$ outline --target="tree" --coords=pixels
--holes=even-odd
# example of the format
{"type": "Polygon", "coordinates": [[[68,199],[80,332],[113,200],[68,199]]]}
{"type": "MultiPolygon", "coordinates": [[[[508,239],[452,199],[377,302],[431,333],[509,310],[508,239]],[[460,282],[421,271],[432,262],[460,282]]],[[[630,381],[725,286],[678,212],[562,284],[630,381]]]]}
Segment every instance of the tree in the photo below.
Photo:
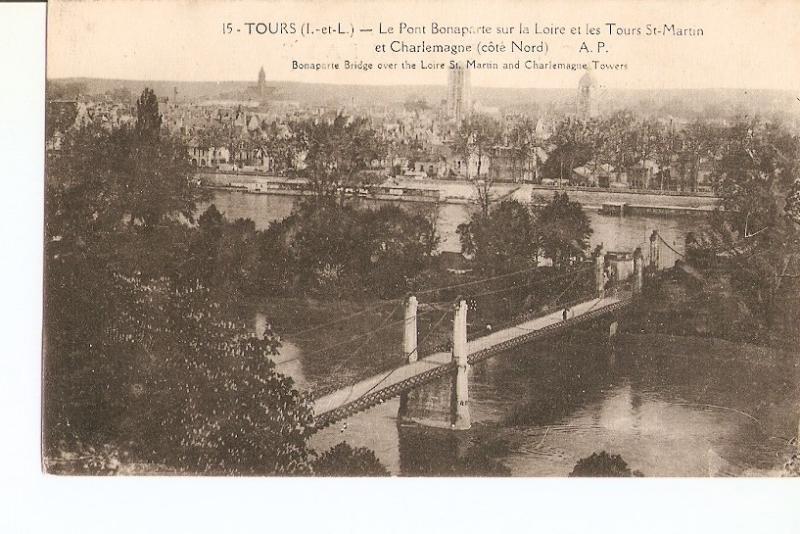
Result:
{"type": "Polygon", "coordinates": [[[788,325],[792,323],[794,299],[784,297],[799,290],[800,268],[800,235],[797,222],[792,218],[795,181],[798,176],[798,159],[800,155],[800,141],[779,125],[752,120],[738,122],[720,133],[719,158],[714,169],[716,191],[722,198],[722,210],[716,213],[707,232],[700,238],[698,248],[710,251],[729,265],[734,286],[767,328],[775,327],[779,319],[788,325]]]}
{"type": "Polygon", "coordinates": [[[150,355],[140,367],[134,366],[134,375],[141,387],[138,397],[130,400],[129,408],[148,418],[135,426],[137,433],[149,421],[159,421],[161,425],[146,443],[163,443],[153,460],[203,473],[252,474],[307,473],[308,452],[306,445],[313,422],[310,405],[295,388],[291,379],[277,373],[269,356],[278,354],[279,345],[269,329],[263,339],[255,336],[231,306],[224,303],[203,286],[175,287],[168,283],[161,287],[155,284],[135,286],[135,304],[142,304],[130,315],[123,315],[113,329],[117,338],[132,345],[131,349],[150,355]],[[148,303],[155,299],[162,304],[156,308],[148,303]]]}
{"type": "Polygon", "coordinates": [[[539,239],[534,227],[534,220],[526,206],[515,200],[504,200],[487,215],[480,211],[473,213],[469,223],[463,223],[457,228],[463,253],[474,256],[475,261],[481,270],[488,273],[509,272],[536,264],[539,251],[539,239]]]}
{"type": "Polygon", "coordinates": [[[672,181],[671,167],[675,156],[677,152],[679,137],[671,126],[668,128],[661,129],[657,136],[654,152],[654,157],[659,168],[658,183],[658,188],[663,191],[665,187],[665,184],[668,188],[670,184],[665,182],[668,180],[672,181]]]}
{"type": "Polygon", "coordinates": [[[135,128],[125,126],[109,132],[97,126],[91,126],[72,131],[64,138],[61,155],[49,159],[47,167],[48,182],[61,202],[59,211],[50,214],[59,218],[59,227],[67,232],[64,238],[84,238],[88,236],[69,235],[69,232],[110,231],[126,227],[130,230],[151,230],[168,219],[180,215],[192,221],[196,202],[207,195],[193,183],[194,172],[184,147],[178,140],[166,135],[159,136],[160,118],[157,113],[157,102],[152,91],[145,90],[139,100],[139,116],[135,128]]]}
{"type": "Polygon", "coordinates": [[[581,204],[575,201],[570,201],[567,193],[556,192],[552,200],[544,206],[539,208],[536,219],[536,225],[539,238],[545,256],[551,259],[555,267],[564,267],[582,259],[589,247],[588,239],[592,232],[588,217],[583,211],[581,204]]]}
{"type": "Polygon", "coordinates": [[[568,476],[571,477],[643,477],[644,475],[640,472],[631,470],[621,456],[610,454],[604,451],[598,453],[594,453],[588,457],[580,459],[576,464],[573,470],[568,476]]]}
{"type": "Polygon", "coordinates": [[[153,90],[146,87],[136,103],[137,113],[136,131],[142,141],[149,142],[157,141],[159,137],[162,124],[162,118],[158,106],[158,100],[153,90]]]}
{"type": "Polygon", "coordinates": [[[491,189],[495,180],[487,174],[482,175],[482,166],[484,161],[501,141],[502,137],[502,128],[498,121],[486,115],[473,115],[463,121],[456,134],[453,148],[464,158],[467,179],[471,180],[476,191],[477,203],[483,213],[488,214],[491,198],[491,189]],[[475,178],[470,178],[470,162],[474,156],[476,163],[476,174],[475,178]]]}
{"type": "Polygon", "coordinates": [[[344,441],[323,453],[313,462],[313,471],[315,475],[324,476],[365,476],[370,477],[387,476],[391,473],[383,466],[372,451],[363,447],[353,448],[344,441]]]}
{"type": "Polygon", "coordinates": [[[614,168],[618,182],[623,172],[630,168],[635,160],[636,151],[635,146],[636,140],[635,119],[632,113],[627,111],[620,111],[605,120],[600,127],[606,130],[605,145],[601,151],[603,160],[614,168]]]}
{"type": "Polygon", "coordinates": [[[435,221],[420,214],[410,214],[397,205],[387,205],[374,210],[365,210],[360,213],[360,225],[365,231],[361,244],[365,253],[356,275],[363,283],[366,288],[384,298],[389,298],[404,294],[409,290],[411,279],[428,267],[440,240],[436,232],[435,221]]]}
{"type": "Polygon", "coordinates": [[[583,121],[572,119],[565,119],[557,124],[555,131],[548,141],[555,145],[545,166],[545,176],[558,179],[559,183],[570,180],[573,169],[586,163],[593,158],[592,147],[594,136],[592,136],[589,124],[583,121]]]}
{"type": "MultiPolygon", "coordinates": [[[[249,151],[252,147],[254,142],[249,133],[240,126],[235,123],[236,117],[227,116],[219,119],[213,123],[200,134],[200,141],[203,145],[217,147],[225,147],[228,152],[228,164],[241,166],[245,163],[243,155],[249,151]]],[[[237,110],[237,115],[241,113],[241,110],[237,110]]]]}
{"type": "Polygon", "coordinates": [[[199,285],[181,286],[168,279],[145,281],[134,275],[103,272],[99,276],[108,290],[102,294],[93,294],[92,303],[70,300],[70,313],[85,320],[90,312],[98,322],[96,330],[78,332],[67,340],[53,330],[65,323],[49,324],[48,344],[45,397],[46,428],[45,447],[52,456],[84,443],[111,445],[143,462],[196,473],[237,474],[268,474],[308,472],[306,443],[312,422],[311,408],[294,388],[290,379],[276,373],[270,355],[277,354],[279,345],[269,330],[264,338],[257,338],[235,314],[234,310],[217,299],[211,291],[199,285]],[[99,305],[104,313],[100,316],[91,309],[99,305]]]}
{"type": "Polygon", "coordinates": [[[310,181],[310,189],[314,194],[314,198],[321,203],[339,194],[340,203],[344,203],[345,195],[344,186],[357,186],[363,182],[362,173],[371,166],[373,161],[382,159],[386,152],[386,147],[375,131],[371,128],[367,119],[362,117],[355,118],[337,114],[332,120],[319,120],[309,119],[296,125],[294,134],[299,151],[305,155],[305,167],[304,174],[310,181]]]}
{"type": "Polygon", "coordinates": [[[800,477],[800,451],[793,453],[788,461],[784,465],[784,476],[795,477],[800,477]]]}
{"type": "Polygon", "coordinates": [[[791,188],[787,195],[784,210],[794,223],[800,225],[800,178],[796,178],[793,183],[791,188]]]}
{"type": "Polygon", "coordinates": [[[306,442],[312,422],[310,407],[288,378],[276,373],[270,358],[280,347],[270,330],[260,339],[251,334],[223,280],[241,274],[255,231],[250,221],[224,222],[215,207],[204,212],[197,229],[187,226],[177,215],[192,219],[198,193],[188,179],[192,174],[182,147],[166,135],[156,136],[152,94],[146,91],[140,100],[140,126],[111,131],[89,128],[69,134],[63,155],[49,159],[45,211],[44,448],[48,458],[77,461],[77,469],[113,471],[118,458],[198,473],[308,473],[309,466],[306,442]],[[206,274],[191,264],[211,259],[213,268],[206,274]]]}
{"type": "Polygon", "coordinates": [[[188,248],[188,257],[181,271],[183,276],[201,281],[206,286],[225,291],[229,297],[234,298],[249,294],[257,287],[258,265],[258,236],[253,221],[246,219],[239,219],[229,222],[217,209],[213,203],[198,219],[198,232],[193,233],[188,248]]]}
{"type": "Polygon", "coordinates": [[[700,164],[703,158],[713,158],[715,155],[715,150],[720,146],[720,131],[706,123],[699,121],[695,121],[688,126],[682,133],[683,148],[689,159],[689,172],[690,184],[685,184],[685,172],[681,177],[679,184],[679,189],[684,191],[687,187],[692,191],[696,190],[699,176],[700,164]]]}
{"type": "Polygon", "coordinates": [[[292,133],[297,127],[290,122],[285,128],[280,126],[274,121],[263,126],[261,130],[261,135],[258,142],[258,146],[273,159],[273,171],[279,175],[284,175],[291,171],[295,171],[295,162],[298,155],[298,144],[292,133]]]}
{"type": "Polygon", "coordinates": [[[422,215],[409,213],[397,206],[384,206],[376,210],[364,209],[340,205],[329,198],[327,203],[319,204],[315,201],[301,204],[291,216],[281,222],[272,224],[262,237],[261,274],[265,281],[270,278],[284,281],[284,286],[300,292],[308,291],[327,295],[368,293],[383,296],[403,295],[408,289],[411,279],[427,267],[438,243],[434,222],[422,215]]]}
{"type": "Polygon", "coordinates": [[[656,155],[661,137],[661,127],[657,122],[650,120],[642,120],[635,123],[630,134],[630,142],[633,153],[633,160],[638,166],[631,181],[635,187],[644,189],[652,187],[647,178],[647,161],[656,155]]]}
{"type": "Polygon", "coordinates": [[[76,122],[78,108],[76,102],[59,102],[47,101],[47,112],[46,129],[45,133],[48,141],[58,132],[64,133],[71,128],[76,122]]]}
{"type": "Polygon", "coordinates": [[[528,162],[535,157],[535,150],[538,145],[535,135],[535,124],[529,117],[525,117],[515,123],[509,134],[509,141],[512,151],[512,179],[519,182],[524,176],[528,166],[528,162]]]}

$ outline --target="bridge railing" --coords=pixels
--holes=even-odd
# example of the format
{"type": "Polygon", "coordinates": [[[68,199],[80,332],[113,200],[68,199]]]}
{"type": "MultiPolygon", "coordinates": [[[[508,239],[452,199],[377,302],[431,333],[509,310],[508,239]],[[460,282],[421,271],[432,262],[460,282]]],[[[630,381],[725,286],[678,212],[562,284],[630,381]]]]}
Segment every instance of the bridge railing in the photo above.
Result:
{"type": "MultiPolygon", "coordinates": [[[[434,298],[456,290],[461,293],[453,300],[418,302],[415,296],[400,303],[390,312],[378,314],[380,325],[360,335],[352,335],[331,347],[324,347],[325,352],[338,347],[337,361],[332,370],[327,365],[325,374],[331,379],[314,388],[312,397],[320,397],[347,383],[352,383],[385,370],[396,368],[438,352],[450,352],[452,348],[452,331],[455,301],[466,300],[469,309],[467,331],[468,339],[476,339],[508,327],[564,310],[564,320],[574,318],[569,308],[603,295],[608,297],[624,293],[627,299],[636,289],[636,268],[640,273],[646,260],[637,254],[605,254],[564,271],[536,268],[498,275],[445,288],[419,293],[434,298]]],[[[651,247],[650,254],[658,255],[659,249],[651,247]]]]}
{"type": "Polygon", "coordinates": [[[553,270],[544,275],[538,272],[536,276],[521,280],[507,288],[472,297],[466,296],[470,311],[468,322],[468,337],[472,339],[483,336],[500,329],[546,315],[571,304],[587,300],[595,293],[593,267],[591,263],[581,263],[566,271],[560,272],[553,270]]]}

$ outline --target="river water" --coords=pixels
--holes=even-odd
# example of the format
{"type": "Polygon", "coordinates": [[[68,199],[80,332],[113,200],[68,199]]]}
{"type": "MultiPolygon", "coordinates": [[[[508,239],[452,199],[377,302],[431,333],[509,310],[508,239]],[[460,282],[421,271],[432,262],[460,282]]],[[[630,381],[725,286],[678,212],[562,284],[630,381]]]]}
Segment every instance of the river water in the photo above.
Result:
{"type": "MultiPolygon", "coordinates": [[[[631,468],[650,476],[718,476],[777,475],[793,449],[789,441],[797,432],[800,409],[800,380],[796,364],[776,364],[776,355],[767,350],[710,339],[631,334],[619,336],[613,347],[601,342],[580,343],[568,340],[519,347],[472,367],[469,388],[472,430],[457,432],[397,424],[398,399],[387,402],[314,434],[311,445],[321,451],[342,441],[372,449],[394,475],[453,475],[476,474],[524,476],[567,476],[579,459],[603,450],[621,455],[631,468]]],[[[645,241],[654,228],[679,252],[683,252],[685,234],[702,228],[703,220],[696,217],[618,217],[589,213],[593,229],[592,245],[602,243],[607,250],[628,250],[645,241]]],[[[295,197],[218,192],[213,201],[229,218],[249,217],[261,228],[290,214],[295,197]]],[[[438,228],[442,238],[441,250],[459,250],[455,227],[468,218],[468,207],[463,205],[440,206],[438,228]]],[[[307,386],[301,350],[287,339],[277,360],[289,362],[279,368],[294,378],[302,389],[307,386]]],[[[680,256],[662,246],[661,257],[667,266],[680,256]]],[[[256,328],[266,319],[259,315],[256,328]]],[[[427,209],[418,204],[409,209],[427,209]]]]}
{"type": "Polygon", "coordinates": [[[726,476],[777,475],[793,449],[788,440],[796,433],[799,403],[797,372],[758,363],[742,363],[753,349],[695,339],[622,335],[613,349],[600,344],[525,346],[476,365],[471,370],[469,389],[472,429],[462,432],[398,425],[396,417],[400,402],[395,399],[315,434],[311,444],[322,451],[342,441],[372,449],[392,473],[409,476],[478,474],[524,476],[568,476],[578,460],[600,451],[621,455],[628,465],[648,476],[726,476]]]}
{"type": "MultiPolygon", "coordinates": [[[[586,210],[593,230],[590,241],[592,247],[601,244],[609,251],[631,251],[638,245],[643,247],[643,252],[647,255],[646,244],[654,228],[678,252],[683,253],[686,232],[700,229],[703,220],[701,216],[692,215],[674,216],[605,216],[594,210],[586,210]]],[[[289,215],[295,202],[299,197],[278,195],[250,194],[234,191],[216,191],[211,202],[230,219],[249,218],[254,221],[258,229],[264,229],[273,221],[280,220],[289,215]]],[[[440,236],[440,251],[460,252],[460,245],[456,229],[459,224],[469,220],[471,206],[464,204],[439,204],[437,218],[437,230],[440,236]]],[[[406,202],[401,204],[405,209],[425,213],[435,208],[431,204],[406,202]]],[[[665,265],[672,265],[680,256],[666,247],[662,247],[661,258],[665,265]]],[[[365,205],[374,207],[390,203],[390,201],[359,200],[365,205]]]]}

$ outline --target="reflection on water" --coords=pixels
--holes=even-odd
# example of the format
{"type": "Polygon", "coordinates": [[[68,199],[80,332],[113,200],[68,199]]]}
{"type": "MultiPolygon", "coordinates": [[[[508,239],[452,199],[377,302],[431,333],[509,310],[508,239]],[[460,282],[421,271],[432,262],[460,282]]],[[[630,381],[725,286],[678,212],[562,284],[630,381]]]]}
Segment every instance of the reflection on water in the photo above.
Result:
{"type": "Polygon", "coordinates": [[[632,469],[637,469],[649,476],[707,476],[775,474],[786,460],[791,449],[787,441],[797,429],[798,398],[796,370],[756,364],[740,363],[748,349],[736,349],[727,343],[718,348],[706,341],[650,336],[623,336],[615,349],[573,343],[553,346],[527,346],[476,366],[469,381],[473,429],[463,433],[396,425],[397,401],[388,402],[317,434],[312,441],[314,447],[326,448],[343,440],[373,449],[393,473],[406,475],[509,474],[517,476],[567,476],[579,459],[601,450],[621,455],[632,469]]]}

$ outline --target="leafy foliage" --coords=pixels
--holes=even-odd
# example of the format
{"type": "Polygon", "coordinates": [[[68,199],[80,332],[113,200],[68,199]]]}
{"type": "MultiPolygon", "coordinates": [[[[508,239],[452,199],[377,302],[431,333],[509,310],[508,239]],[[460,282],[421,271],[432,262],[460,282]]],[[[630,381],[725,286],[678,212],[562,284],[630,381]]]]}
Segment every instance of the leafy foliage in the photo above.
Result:
{"type": "Polygon", "coordinates": [[[384,206],[376,210],[359,209],[330,202],[319,204],[313,202],[302,205],[288,218],[271,226],[262,236],[261,274],[266,284],[269,279],[282,281],[284,290],[316,293],[326,295],[366,292],[382,296],[397,296],[408,290],[411,279],[428,265],[438,242],[434,223],[422,215],[409,213],[396,206],[384,206]]]}
{"type": "Polygon", "coordinates": [[[800,477],[800,452],[796,452],[792,454],[789,460],[784,466],[784,475],[792,477],[800,477]]]}
{"type": "Polygon", "coordinates": [[[795,330],[799,311],[792,296],[800,290],[800,236],[798,222],[794,219],[796,187],[800,157],[800,141],[778,124],[750,120],[740,122],[721,132],[719,157],[714,170],[718,193],[722,198],[723,209],[715,214],[710,229],[697,239],[693,247],[697,255],[714,257],[720,263],[730,267],[733,285],[763,326],[770,328],[784,326],[786,331],[795,330]]]}
{"type": "Polygon", "coordinates": [[[315,475],[324,476],[362,476],[369,477],[388,476],[389,472],[380,462],[372,451],[363,447],[354,448],[345,442],[342,442],[321,454],[313,463],[313,470],[315,475]]]}
{"type": "Polygon", "coordinates": [[[485,115],[476,114],[469,117],[462,122],[457,131],[453,143],[453,149],[462,156],[466,169],[467,179],[472,181],[475,188],[478,204],[484,215],[488,214],[491,202],[491,190],[494,178],[486,173],[482,172],[483,163],[494,147],[502,141],[502,126],[497,120],[485,115]],[[476,175],[471,177],[469,173],[473,158],[476,163],[476,175]]]}
{"type": "Polygon", "coordinates": [[[344,192],[340,188],[346,185],[358,185],[363,181],[362,172],[369,168],[373,161],[382,159],[386,152],[386,147],[375,131],[370,126],[366,118],[354,118],[339,114],[331,120],[307,120],[294,125],[294,141],[297,151],[305,154],[305,168],[303,172],[310,180],[310,188],[318,202],[333,198],[340,192],[340,202],[344,202],[344,192]]]}
{"type": "Polygon", "coordinates": [[[229,278],[248,280],[242,272],[255,238],[252,222],[225,223],[215,208],[205,212],[196,229],[179,222],[179,214],[191,218],[199,195],[190,182],[191,174],[182,146],[158,132],[157,99],[147,90],[139,100],[139,122],[136,128],[111,131],[83,129],[67,137],[68,149],[48,163],[48,185],[46,203],[44,442],[46,456],[72,461],[79,472],[114,472],[122,459],[200,473],[309,473],[307,439],[312,421],[311,409],[289,379],[275,372],[271,357],[280,347],[271,331],[258,339],[242,320],[225,283],[229,278]]]}
{"type": "Polygon", "coordinates": [[[538,258],[540,237],[536,230],[533,217],[528,208],[516,200],[504,200],[486,215],[479,211],[473,214],[469,223],[463,223],[456,228],[460,238],[463,253],[474,256],[475,262],[483,272],[508,272],[536,264],[538,258]]]}
{"type": "Polygon", "coordinates": [[[60,231],[78,234],[103,230],[118,230],[127,224],[150,230],[176,214],[192,220],[196,203],[204,194],[191,183],[193,172],[184,148],[177,140],[166,137],[154,143],[150,137],[143,137],[134,129],[125,127],[109,132],[96,125],[69,133],[64,139],[62,151],[64,155],[54,157],[48,163],[48,181],[57,189],[49,191],[49,197],[59,196],[59,209],[51,213],[50,223],[58,225],[60,231]]]}
{"type": "Polygon", "coordinates": [[[239,219],[229,222],[213,203],[198,219],[198,231],[192,233],[188,247],[188,257],[182,268],[182,276],[188,280],[199,280],[206,286],[225,293],[230,299],[239,298],[257,289],[259,264],[258,263],[258,233],[253,222],[248,219],[239,219]]]}
{"type": "Polygon", "coordinates": [[[138,135],[143,141],[152,143],[158,141],[162,124],[162,118],[159,112],[158,105],[158,100],[153,90],[145,88],[139,99],[138,98],[136,103],[137,113],[137,120],[135,128],[138,135]]]}
{"type": "Polygon", "coordinates": [[[543,169],[544,176],[562,181],[569,181],[572,169],[589,161],[592,157],[591,132],[589,124],[581,121],[567,119],[556,124],[556,129],[550,140],[555,146],[543,169]]]}
{"type": "Polygon", "coordinates": [[[552,200],[538,211],[536,221],[544,255],[552,260],[555,266],[563,266],[570,265],[582,259],[589,247],[588,239],[592,232],[588,218],[582,209],[581,204],[575,201],[570,201],[567,193],[556,192],[552,200]]]}
{"type": "Polygon", "coordinates": [[[631,470],[621,456],[610,454],[604,451],[598,453],[594,453],[588,457],[580,459],[576,464],[573,470],[568,476],[571,477],[640,477],[645,476],[640,472],[631,470]]]}

